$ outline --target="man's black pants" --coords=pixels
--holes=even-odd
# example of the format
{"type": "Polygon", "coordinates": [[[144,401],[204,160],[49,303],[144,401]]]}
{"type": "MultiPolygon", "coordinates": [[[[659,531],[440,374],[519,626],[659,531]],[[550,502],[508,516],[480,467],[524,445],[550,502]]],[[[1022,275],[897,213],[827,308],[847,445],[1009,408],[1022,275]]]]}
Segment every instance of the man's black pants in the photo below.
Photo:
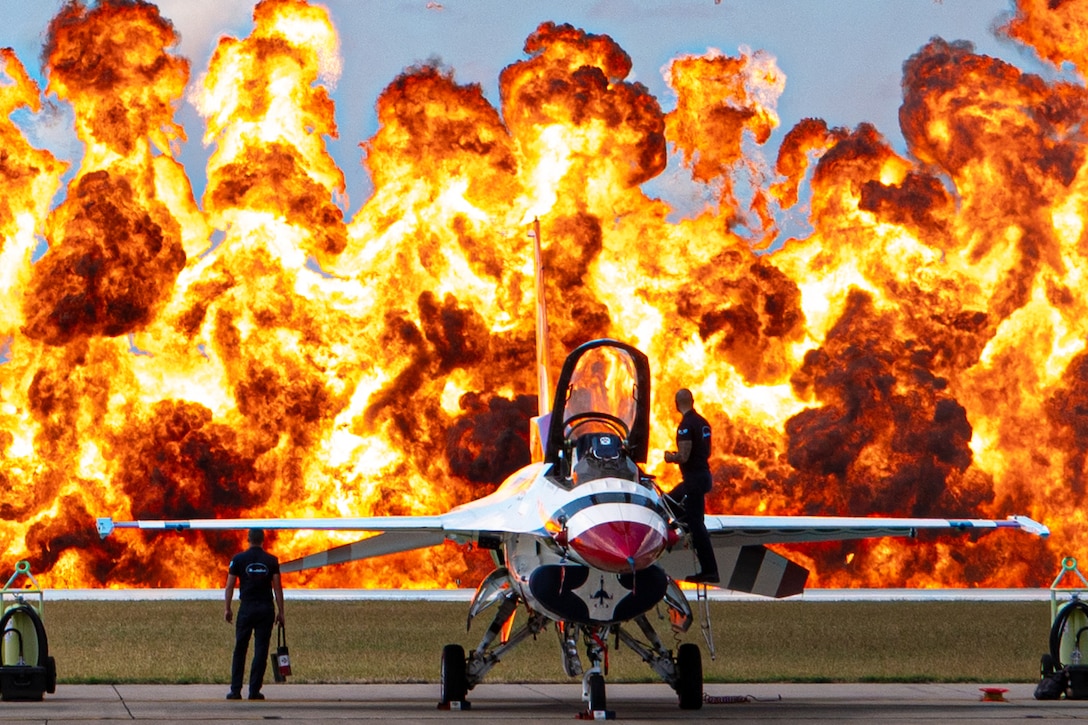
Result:
{"type": "Polygon", "coordinates": [[[275,619],[274,605],[270,602],[242,602],[236,620],[236,640],[233,654],[231,674],[231,692],[241,693],[249,640],[252,636],[254,643],[254,651],[249,680],[249,694],[253,695],[260,692],[269,658],[270,640],[275,619]]]}
{"type": "Polygon", "coordinates": [[[705,496],[710,490],[712,481],[709,472],[705,474],[691,475],[669,493],[669,497],[682,506],[681,521],[688,527],[702,574],[718,574],[717,564],[711,540],[704,521],[705,513],[705,496]]]}

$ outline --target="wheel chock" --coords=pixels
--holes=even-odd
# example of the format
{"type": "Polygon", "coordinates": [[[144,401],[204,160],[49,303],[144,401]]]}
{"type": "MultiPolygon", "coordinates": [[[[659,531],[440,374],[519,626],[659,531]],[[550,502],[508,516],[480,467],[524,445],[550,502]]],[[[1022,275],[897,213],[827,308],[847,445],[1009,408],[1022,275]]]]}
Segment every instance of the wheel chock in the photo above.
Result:
{"type": "Polygon", "coordinates": [[[439,702],[436,709],[448,711],[454,711],[471,710],[471,703],[466,700],[456,700],[458,701],[439,702]]]}
{"type": "Polygon", "coordinates": [[[613,720],[616,718],[616,714],[614,710],[586,710],[577,714],[575,718],[579,720],[613,720]]]}

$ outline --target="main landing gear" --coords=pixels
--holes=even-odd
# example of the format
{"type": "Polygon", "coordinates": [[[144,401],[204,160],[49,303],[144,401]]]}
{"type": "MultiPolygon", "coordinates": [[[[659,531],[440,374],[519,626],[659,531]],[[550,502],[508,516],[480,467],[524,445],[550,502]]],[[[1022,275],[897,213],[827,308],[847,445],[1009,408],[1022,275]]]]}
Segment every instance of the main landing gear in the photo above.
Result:
{"type": "Polygon", "coordinates": [[[693,643],[685,643],[680,645],[675,662],[676,681],[673,686],[678,695],[680,708],[689,710],[700,709],[703,702],[703,688],[701,652],[698,646],[693,643]]]}
{"type": "MultiPolygon", "coordinates": [[[[588,625],[572,622],[556,622],[563,670],[570,677],[582,676],[582,698],[588,708],[577,716],[581,719],[611,719],[616,716],[607,706],[605,679],[607,672],[608,641],[612,637],[639,655],[677,694],[680,709],[699,710],[703,703],[703,675],[700,647],[693,643],[680,644],[674,656],[664,645],[645,614],[632,619],[639,629],[643,638],[638,638],[620,624],[588,625]],[[578,640],[583,639],[590,668],[584,671],[578,653],[578,640]]],[[[441,700],[437,707],[450,710],[469,709],[467,694],[504,655],[527,638],[534,637],[546,628],[551,621],[539,613],[530,612],[527,621],[504,641],[497,637],[516,609],[520,599],[511,592],[503,597],[492,622],[477,648],[466,655],[462,645],[450,644],[443,647],[441,663],[441,700]]]]}
{"type": "Polygon", "coordinates": [[[470,705],[466,698],[469,689],[466,671],[466,661],[464,649],[460,644],[448,644],[443,649],[441,659],[440,682],[441,692],[440,709],[469,709],[470,705]]]}
{"type": "Polygon", "coordinates": [[[514,614],[519,600],[516,594],[509,592],[501,598],[498,609],[492,622],[476,649],[466,656],[463,647],[455,644],[445,645],[442,654],[441,685],[441,698],[438,704],[439,709],[469,709],[470,703],[466,700],[467,692],[476,686],[491,668],[497,664],[504,655],[530,636],[534,636],[544,629],[549,620],[539,613],[530,612],[527,621],[507,638],[492,646],[505,625],[514,614]]]}
{"type": "Polygon", "coordinates": [[[633,620],[639,627],[646,641],[638,640],[622,627],[616,625],[615,630],[618,640],[637,653],[678,695],[680,708],[687,710],[701,709],[703,702],[703,678],[700,648],[694,643],[680,644],[675,659],[666,648],[645,615],[640,615],[633,620]]]}

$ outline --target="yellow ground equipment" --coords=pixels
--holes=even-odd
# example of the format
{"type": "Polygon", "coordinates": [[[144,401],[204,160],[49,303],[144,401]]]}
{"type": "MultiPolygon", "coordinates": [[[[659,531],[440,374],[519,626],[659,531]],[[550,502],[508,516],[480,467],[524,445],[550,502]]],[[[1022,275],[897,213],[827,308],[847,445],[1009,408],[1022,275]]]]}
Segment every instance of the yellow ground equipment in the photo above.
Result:
{"type": "Polygon", "coordinates": [[[0,648],[0,700],[42,700],[45,692],[55,693],[56,667],[54,659],[48,652],[48,642],[42,619],[44,593],[30,571],[29,561],[19,561],[14,573],[0,592],[0,630],[2,637],[0,648]],[[15,585],[21,579],[25,579],[20,588],[15,585]]]}
{"type": "Polygon", "coordinates": [[[1048,652],[1043,655],[1041,661],[1041,680],[1035,691],[1036,699],[1057,699],[1063,696],[1069,699],[1088,699],[1088,601],[1083,598],[1088,592],[1088,579],[1078,569],[1076,559],[1067,556],[1062,562],[1062,569],[1051,585],[1051,626],[1048,652]],[[1079,584],[1073,587],[1063,586],[1063,581],[1074,577],[1079,584]],[[1069,595],[1069,600],[1064,604],[1059,604],[1059,596],[1069,595]]]}

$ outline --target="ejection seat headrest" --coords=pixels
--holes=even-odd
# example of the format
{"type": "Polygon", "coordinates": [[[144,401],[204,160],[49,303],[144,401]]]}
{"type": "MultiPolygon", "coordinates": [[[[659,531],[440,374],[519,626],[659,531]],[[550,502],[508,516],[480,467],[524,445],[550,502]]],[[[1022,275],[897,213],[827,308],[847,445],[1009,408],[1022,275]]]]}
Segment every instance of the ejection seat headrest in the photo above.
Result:
{"type": "Polygon", "coordinates": [[[611,433],[589,433],[580,437],[577,442],[578,458],[583,460],[587,455],[602,461],[619,459],[622,455],[622,443],[620,437],[611,433]]]}

